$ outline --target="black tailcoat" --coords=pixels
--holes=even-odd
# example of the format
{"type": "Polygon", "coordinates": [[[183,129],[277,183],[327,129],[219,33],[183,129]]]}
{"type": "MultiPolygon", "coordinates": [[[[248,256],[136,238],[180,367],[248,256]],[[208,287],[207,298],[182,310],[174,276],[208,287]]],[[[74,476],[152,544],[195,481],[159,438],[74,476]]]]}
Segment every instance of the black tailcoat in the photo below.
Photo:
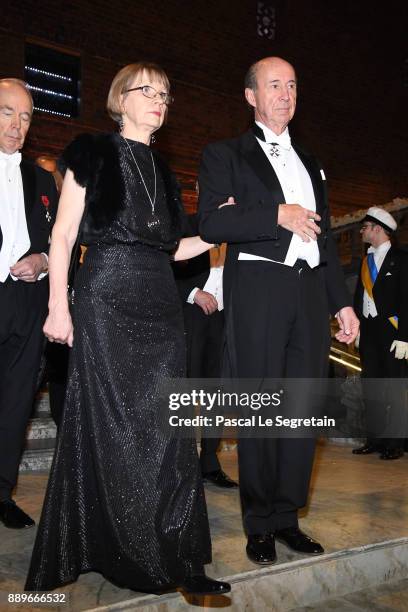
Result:
{"type": "MultiPolygon", "coordinates": [[[[27,422],[30,416],[44,341],[42,329],[47,310],[48,294],[48,277],[29,283],[19,280],[15,281],[9,276],[4,283],[0,283],[0,359],[1,367],[0,390],[0,499],[9,497],[16,483],[19,463],[27,422]]],[[[54,178],[51,174],[27,161],[23,160],[20,165],[23,187],[27,226],[31,244],[28,250],[21,259],[31,254],[48,253],[51,230],[55,220],[58,198],[54,178]]],[[[0,249],[3,242],[3,237],[0,229],[0,249]]]]}
{"type": "MultiPolygon", "coordinates": [[[[225,242],[229,243],[224,273],[224,300],[227,304],[236,267],[238,255],[240,251],[283,262],[286,256],[292,236],[291,232],[277,225],[278,205],[285,202],[283,191],[276,174],[251,130],[237,138],[208,145],[203,153],[199,176],[200,196],[199,201],[200,233],[204,240],[217,243],[225,242]],[[227,201],[229,196],[234,196],[237,205],[218,209],[219,205],[227,201]]],[[[327,198],[327,187],[317,160],[293,144],[295,150],[310,175],[316,201],[316,211],[322,218],[319,224],[322,231],[317,240],[330,310],[333,315],[342,307],[350,304],[350,297],[347,290],[330,227],[330,216],[327,198]]]]}
{"type": "MultiPolygon", "coordinates": [[[[379,316],[385,320],[392,316],[398,316],[398,330],[393,331],[396,339],[408,342],[408,254],[398,248],[391,246],[384,259],[373,287],[373,296],[377,311],[379,316]]],[[[361,279],[361,266],[355,293],[354,304],[357,316],[361,319],[363,316],[363,302],[364,288],[361,279]]],[[[391,324],[387,321],[387,326],[391,324]]]]}
{"type": "MultiPolygon", "coordinates": [[[[285,259],[293,234],[277,224],[279,204],[286,203],[282,187],[265,153],[251,130],[237,138],[209,145],[204,149],[199,176],[200,195],[199,199],[200,233],[204,240],[217,243],[228,242],[224,274],[224,297],[227,339],[224,356],[224,374],[242,378],[310,378],[324,376],[327,371],[329,343],[329,313],[334,314],[342,308],[351,304],[330,228],[330,217],[324,176],[317,161],[294,144],[294,149],[308,172],[313,186],[317,212],[321,217],[318,243],[321,265],[313,271],[305,265],[301,274],[294,268],[271,262],[237,260],[241,251],[282,263],[285,259]],[[217,208],[231,196],[235,198],[236,205],[217,208]]],[[[244,526],[248,534],[261,534],[297,525],[297,510],[306,504],[314,450],[314,439],[239,438],[239,475],[244,526]]]]}
{"type": "MultiPolygon", "coordinates": [[[[187,376],[191,378],[219,378],[221,374],[221,357],[224,323],[224,312],[218,310],[209,315],[205,314],[199,305],[187,303],[187,299],[193,289],[197,287],[202,290],[207,282],[210,272],[210,256],[208,251],[189,260],[175,263],[173,267],[177,286],[183,307],[187,353],[187,376]]],[[[200,465],[203,473],[215,471],[221,468],[216,452],[220,442],[221,432],[219,436],[209,438],[201,437],[200,465]]],[[[195,215],[188,215],[188,222],[189,228],[188,235],[197,235],[198,231],[195,215]]]]}
{"type": "MultiPolygon", "coordinates": [[[[381,449],[402,447],[403,443],[402,439],[407,435],[407,407],[403,400],[406,393],[397,379],[408,379],[408,367],[405,359],[396,359],[394,351],[389,351],[394,340],[408,341],[408,254],[392,246],[387,253],[382,264],[373,287],[373,296],[377,312],[377,317],[363,317],[363,303],[364,289],[361,278],[361,267],[354,298],[354,306],[361,323],[359,349],[361,361],[363,390],[366,409],[366,420],[369,442],[381,449]],[[398,316],[398,330],[393,326],[388,319],[393,316],[398,316]],[[391,379],[388,383],[385,379],[391,379]]],[[[404,380],[400,381],[404,386],[404,380]]]]}

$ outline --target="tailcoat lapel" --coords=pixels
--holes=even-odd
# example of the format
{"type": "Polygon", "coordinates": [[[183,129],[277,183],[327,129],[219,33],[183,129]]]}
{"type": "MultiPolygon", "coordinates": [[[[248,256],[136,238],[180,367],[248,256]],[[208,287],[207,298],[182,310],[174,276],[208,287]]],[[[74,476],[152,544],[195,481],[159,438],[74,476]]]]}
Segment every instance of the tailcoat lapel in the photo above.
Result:
{"type": "Polygon", "coordinates": [[[249,131],[243,135],[242,139],[241,150],[243,156],[255,174],[261,181],[269,192],[271,192],[273,197],[273,201],[280,202],[284,202],[284,195],[281,186],[277,177],[263,150],[257,141],[252,131],[249,131]]]}
{"type": "Polygon", "coordinates": [[[396,267],[395,269],[396,264],[394,251],[392,247],[388,250],[377,276],[376,280],[374,284],[376,284],[383,279],[388,272],[392,273],[390,274],[396,273],[396,267]]]}
{"type": "Polygon", "coordinates": [[[36,184],[35,170],[32,165],[22,160],[20,167],[22,179],[25,205],[26,215],[27,219],[34,205],[35,200],[36,184]]]}
{"type": "MultiPolygon", "coordinates": [[[[285,202],[283,191],[276,174],[252,131],[243,134],[241,145],[241,151],[243,156],[255,174],[262,182],[267,189],[272,195],[274,201],[279,202],[285,202]]],[[[320,213],[326,205],[326,198],[325,187],[322,180],[318,166],[311,158],[295,145],[291,144],[304,165],[311,179],[316,202],[316,212],[320,213]]]]}

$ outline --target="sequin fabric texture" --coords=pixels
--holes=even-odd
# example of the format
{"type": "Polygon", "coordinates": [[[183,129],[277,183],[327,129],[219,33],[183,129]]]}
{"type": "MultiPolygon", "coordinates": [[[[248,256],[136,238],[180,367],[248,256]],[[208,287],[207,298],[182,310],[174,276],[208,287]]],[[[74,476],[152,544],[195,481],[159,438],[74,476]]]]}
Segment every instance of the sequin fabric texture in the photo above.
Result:
{"type": "MultiPolygon", "coordinates": [[[[99,230],[98,241],[91,240],[84,262],[75,279],[74,344],[71,353],[65,409],[26,586],[26,590],[50,590],[77,579],[82,572],[97,571],[116,584],[139,591],[149,591],[181,584],[192,567],[210,562],[211,554],[208,521],[195,441],[166,434],[158,424],[161,417],[157,394],[162,377],[184,377],[185,353],[181,308],[167,252],[161,248],[159,232],[164,232],[166,241],[179,239],[172,235],[170,214],[166,213],[162,178],[158,182],[158,215],[162,226],[155,235],[156,247],[141,242],[141,236],[149,240],[148,220],[152,210],[139,176],[132,168],[130,155],[122,143],[115,139],[124,185],[124,204],[117,214],[117,219],[106,228],[107,242],[99,230]]],[[[133,152],[150,185],[148,146],[132,142],[133,152]]]]}

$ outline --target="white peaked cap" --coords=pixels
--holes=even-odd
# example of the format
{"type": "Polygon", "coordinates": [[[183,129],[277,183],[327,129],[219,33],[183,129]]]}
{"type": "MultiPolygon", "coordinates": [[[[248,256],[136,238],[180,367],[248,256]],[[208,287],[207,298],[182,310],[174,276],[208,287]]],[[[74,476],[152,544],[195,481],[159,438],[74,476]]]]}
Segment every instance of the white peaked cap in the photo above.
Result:
{"type": "Polygon", "coordinates": [[[379,207],[373,207],[369,208],[363,221],[367,220],[375,223],[379,225],[388,230],[395,231],[397,228],[397,223],[393,216],[385,210],[379,207]]]}

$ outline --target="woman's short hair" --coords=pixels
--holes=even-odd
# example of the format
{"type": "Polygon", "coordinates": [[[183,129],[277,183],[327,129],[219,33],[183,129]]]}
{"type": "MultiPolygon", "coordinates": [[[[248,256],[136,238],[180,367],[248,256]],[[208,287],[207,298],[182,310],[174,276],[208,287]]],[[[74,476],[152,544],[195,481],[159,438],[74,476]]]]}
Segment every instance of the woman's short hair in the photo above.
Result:
{"type": "Polygon", "coordinates": [[[113,79],[109,92],[107,100],[107,110],[112,119],[117,122],[120,122],[122,116],[121,107],[121,96],[126,90],[130,88],[136,79],[146,73],[151,80],[162,81],[168,93],[170,90],[170,83],[166,74],[162,68],[154,63],[141,61],[139,62],[127,65],[120,70],[113,79]]]}

